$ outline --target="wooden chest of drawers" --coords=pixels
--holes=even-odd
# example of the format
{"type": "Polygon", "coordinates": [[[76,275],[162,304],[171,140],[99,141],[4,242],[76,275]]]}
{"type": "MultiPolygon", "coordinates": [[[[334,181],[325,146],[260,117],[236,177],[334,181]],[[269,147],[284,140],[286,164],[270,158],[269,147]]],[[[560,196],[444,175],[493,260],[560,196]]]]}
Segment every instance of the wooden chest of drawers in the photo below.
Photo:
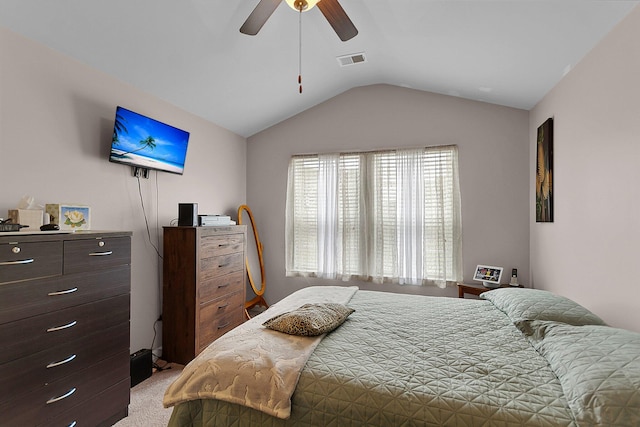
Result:
{"type": "Polygon", "coordinates": [[[186,364],[217,338],[244,321],[245,281],[245,252],[246,226],[206,227],[182,227],[164,227],[163,253],[163,359],[176,363],[186,364]]]}
{"type": "Polygon", "coordinates": [[[0,235],[0,375],[0,411],[3,425],[76,425],[109,426],[127,415],[129,400],[129,330],[131,232],[80,232],[69,234],[34,234],[0,235]]]}

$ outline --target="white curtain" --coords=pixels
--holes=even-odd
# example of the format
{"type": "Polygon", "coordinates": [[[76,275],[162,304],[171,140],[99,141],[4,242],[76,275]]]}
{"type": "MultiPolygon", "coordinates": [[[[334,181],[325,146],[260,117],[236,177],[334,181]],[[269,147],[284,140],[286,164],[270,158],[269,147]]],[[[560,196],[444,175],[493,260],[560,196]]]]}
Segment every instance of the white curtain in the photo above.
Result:
{"type": "Polygon", "coordinates": [[[317,208],[317,222],[318,250],[317,254],[318,276],[330,279],[335,279],[338,273],[337,268],[340,257],[339,234],[338,223],[339,225],[338,206],[338,176],[339,154],[319,155],[319,162],[317,188],[318,199],[317,208]]]}
{"type": "Polygon", "coordinates": [[[397,275],[400,284],[414,284],[419,283],[428,278],[423,267],[423,253],[422,246],[424,242],[424,180],[416,177],[421,177],[424,166],[423,150],[406,150],[397,152],[396,167],[397,202],[396,207],[397,229],[397,243],[398,256],[397,275]]]}
{"type": "Polygon", "coordinates": [[[379,282],[391,282],[403,284],[435,284],[439,286],[462,280],[461,223],[457,157],[457,146],[323,155],[294,156],[290,161],[286,213],[286,272],[288,276],[301,275],[347,280],[351,277],[379,282]]]}

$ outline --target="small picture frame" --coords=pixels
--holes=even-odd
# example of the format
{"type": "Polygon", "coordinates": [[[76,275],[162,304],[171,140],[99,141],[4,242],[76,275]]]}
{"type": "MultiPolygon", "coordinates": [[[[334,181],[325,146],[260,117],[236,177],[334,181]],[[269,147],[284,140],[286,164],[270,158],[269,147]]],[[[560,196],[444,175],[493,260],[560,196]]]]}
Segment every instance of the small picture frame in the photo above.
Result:
{"type": "Polygon", "coordinates": [[[501,267],[482,265],[477,265],[474,275],[473,280],[482,282],[485,287],[490,288],[496,288],[500,287],[500,280],[503,272],[503,268],[501,267]]]}
{"type": "Polygon", "coordinates": [[[89,230],[91,229],[91,209],[89,206],[79,205],[53,204],[46,204],[45,210],[50,216],[50,223],[58,225],[60,230],[72,231],[89,230]]]}

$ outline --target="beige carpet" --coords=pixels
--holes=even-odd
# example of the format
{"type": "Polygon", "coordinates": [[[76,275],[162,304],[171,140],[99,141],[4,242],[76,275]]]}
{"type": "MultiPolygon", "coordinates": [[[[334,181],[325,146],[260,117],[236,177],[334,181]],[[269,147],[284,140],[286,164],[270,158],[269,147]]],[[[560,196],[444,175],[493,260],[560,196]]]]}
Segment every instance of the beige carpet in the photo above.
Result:
{"type": "MultiPolygon", "coordinates": [[[[113,427],[166,427],[168,422],[173,408],[165,409],[162,404],[162,398],[167,387],[175,380],[184,366],[175,364],[167,364],[172,368],[154,372],[151,377],[133,387],[131,390],[129,410],[129,416],[116,423],[113,427]]],[[[165,365],[160,360],[159,365],[165,365]]]]}

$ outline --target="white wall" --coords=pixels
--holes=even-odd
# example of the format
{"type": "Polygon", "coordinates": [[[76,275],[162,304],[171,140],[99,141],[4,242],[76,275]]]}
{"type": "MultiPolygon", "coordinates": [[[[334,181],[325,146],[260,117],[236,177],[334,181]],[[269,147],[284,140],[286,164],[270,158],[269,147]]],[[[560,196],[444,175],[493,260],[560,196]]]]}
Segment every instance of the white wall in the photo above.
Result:
{"type": "MultiPolygon", "coordinates": [[[[141,180],[142,195],[151,229],[151,239],[162,251],[161,228],[177,217],[177,205],[181,202],[198,202],[201,213],[235,214],[237,207],[245,202],[246,186],[246,139],[188,113],[78,62],[6,30],[0,30],[0,216],[5,218],[7,209],[14,208],[22,195],[33,195],[38,203],[76,203],[89,205],[92,209],[92,229],[130,230],[134,233],[132,247],[131,351],[150,347],[153,339],[153,324],[160,313],[162,264],[148,240],[138,189],[138,181],[132,176],[130,167],[107,162],[117,104],[191,132],[184,176],[152,172],[150,180],[141,180]]],[[[159,327],[154,349],[160,346],[161,332],[159,327]]]]}
{"type": "MultiPolygon", "coordinates": [[[[462,203],[464,275],[469,281],[477,264],[499,265],[508,269],[506,283],[511,268],[518,268],[521,278],[529,277],[529,243],[528,228],[529,214],[528,167],[529,163],[528,112],[489,104],[386,85],[377,85],[353,89],[249,138],[247,148],[247,201],[253,212],[264,247],[267,291],[266,300],[272,303],[308,284],[332,284],[328,280],[287,278],[284,271],[284,216],[288,160],[292,154],[451,144],[458,144],[462,203]]],[[[370,283],[357,283],[361,288],[401,292],[456,296],[455,287],[443,291],[435,287],[399,286],[389,285],[377,286],[370,283]]]]}
{"type": "Polygon", "coordinates": [[[638,269],[640,257],[640,166],[640,27],[640,9],[636,8],[600,43],[530,112],[530,195],[532,217],[530,221],[532,282],[536,288],[547,289],[574,299],[589,308],[611,325],[640,331],[640,298],[638,294],[638,269]],[[547,117],[554,117],[554,176],[555,210],[553,223],[535,223],[534,206],[535,130],[547,117]]]}

